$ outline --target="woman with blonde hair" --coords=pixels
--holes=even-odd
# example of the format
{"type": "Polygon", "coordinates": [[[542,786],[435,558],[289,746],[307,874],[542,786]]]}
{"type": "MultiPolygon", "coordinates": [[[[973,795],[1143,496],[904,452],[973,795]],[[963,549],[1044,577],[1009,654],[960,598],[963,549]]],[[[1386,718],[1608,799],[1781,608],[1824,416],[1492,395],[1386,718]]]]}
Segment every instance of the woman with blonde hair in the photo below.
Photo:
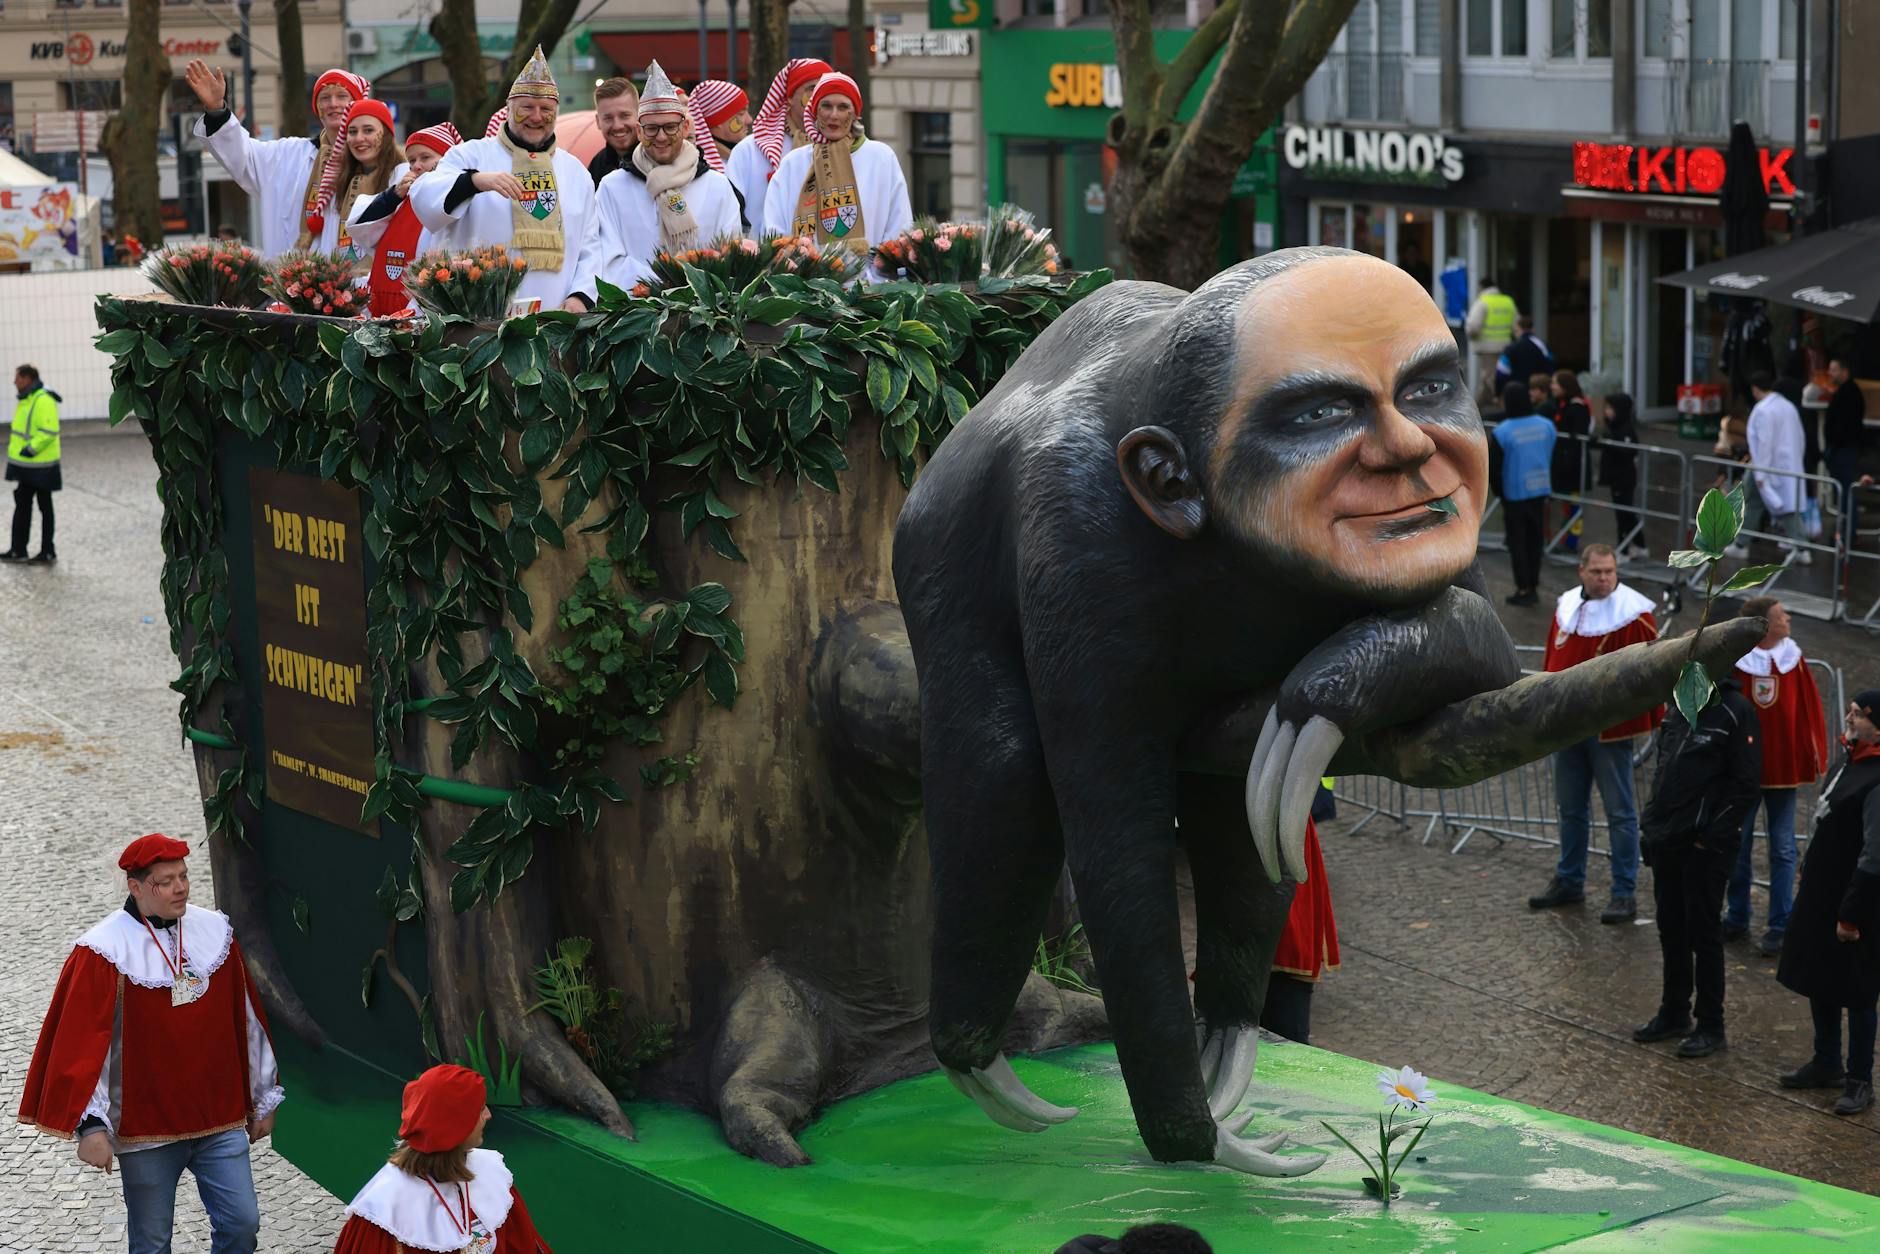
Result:
{"type": "Polygon", "coordinates": [[[501,1154],[480,1147],[489,1118],[484,1077],[468,1068],[446,1064],[433,1067],[405,1086],[398,1145],[387,1162],[349,1204],[334,1254],[403,1254],[407,1251],[461,1251],[465,1254],[553,1254],[534,1226],[501,1154]]]}
{"type": "Polygon", "coordinates": [[[335,250],[356,259],[370,259],[371,249],[355,243],[348,228],[357,203],[371,201],[392,185],[395,173],[406,161],[404,151],[395,140],[392,114],[384,102],[368,99],[356,102],[348,112],[340,137],[344,147],[335,184],[339,200],[340,230],[335,250]]]}

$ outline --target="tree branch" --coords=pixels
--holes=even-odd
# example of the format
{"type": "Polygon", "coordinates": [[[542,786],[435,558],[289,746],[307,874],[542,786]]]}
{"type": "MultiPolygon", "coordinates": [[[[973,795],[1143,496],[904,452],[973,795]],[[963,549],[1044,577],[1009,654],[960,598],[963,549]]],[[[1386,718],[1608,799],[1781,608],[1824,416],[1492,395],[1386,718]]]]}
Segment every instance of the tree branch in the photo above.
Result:
{"type": "Polygon", "coordinates": [[[529,61],[536,46],[541,45],[545,55],[552,55],[578,7],[578,0],[526,0],[518,19],[516,41],[510,54],[484,99],[484,121],[506,102],[510,86],[529,61]]]}
{"type": "Polygon", "coordinates": [[[1282,6],[1275,2],[1245,5],[1240,11],[1217,70],[1193,121],[1185,128],[1153,195],[1168,194],[1172,189],[1217,183],[1224,188],[1246,159],[1258,137],[1309,78],[1348,19],[1357,0],[1296,0],[1281,23],[1282,6]]]}
{"type": "Polygon", "coordinates": [[[1187,95],[1209,63],[1227,40],[1242,7],[1241,0],[1222,0],[1219,6],[1196,30],[1177,55],[1170,61],[1154,107],[1158,119],[1173,120],[1187,95]]]}
{"type": "Polygon", "coordinates": [[[1127,124],[1147,130],[1153,126],[1152,117],[1165,72],[1164,68],[1154,49],[1152,7],[1151,0],[1112,0],[1111,8],[1118,62],[1124,93],[1123,113],[1127,124]]]}

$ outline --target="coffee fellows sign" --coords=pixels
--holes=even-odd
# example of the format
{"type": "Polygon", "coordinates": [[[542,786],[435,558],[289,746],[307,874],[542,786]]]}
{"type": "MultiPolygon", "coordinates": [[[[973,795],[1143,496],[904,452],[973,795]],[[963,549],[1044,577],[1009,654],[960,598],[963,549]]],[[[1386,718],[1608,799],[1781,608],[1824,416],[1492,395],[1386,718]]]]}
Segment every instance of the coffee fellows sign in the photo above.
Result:
{"type": "Polygon", "coordinates": [[[360,508],[357,493],[311,476],[255,469],[249,474],[263,720],[267,748],[266,783],[270,800],[341,826],[377,836],[378,821],[360,822],[365,795],[375,778],[373,704],[367,669],[365,583],[359,531],[360,508]]]}
{"type": "Polygon", "coordinates": [[[1431,133],[1393,130],[1358,130],[1339,127],[1311,127],[1290,124],[1281,138],[1281,155],[1288,166],[1313,178],[1334,181],[1444,187],[1463,179],[1465,154],[1446,138],[1431,133]]]}

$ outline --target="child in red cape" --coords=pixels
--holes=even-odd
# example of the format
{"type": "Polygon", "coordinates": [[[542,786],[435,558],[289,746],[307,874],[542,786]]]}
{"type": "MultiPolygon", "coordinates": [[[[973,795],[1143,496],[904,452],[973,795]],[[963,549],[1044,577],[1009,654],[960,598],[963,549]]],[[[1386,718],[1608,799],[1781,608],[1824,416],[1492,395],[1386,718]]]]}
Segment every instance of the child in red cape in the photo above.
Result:
{"type": "Polygon", "coordinates": [[[553,1254],[534,1226],[500,1152],[480,1148],[489,1115],[484,1077],[464,1067],[446,1064],[433,1067],[405,1086],[398,1146],[388,1161],[349,1204],[334,1254],[403,1254],[407,1251],[461,1251],[465,1254],[553,1254]]]}

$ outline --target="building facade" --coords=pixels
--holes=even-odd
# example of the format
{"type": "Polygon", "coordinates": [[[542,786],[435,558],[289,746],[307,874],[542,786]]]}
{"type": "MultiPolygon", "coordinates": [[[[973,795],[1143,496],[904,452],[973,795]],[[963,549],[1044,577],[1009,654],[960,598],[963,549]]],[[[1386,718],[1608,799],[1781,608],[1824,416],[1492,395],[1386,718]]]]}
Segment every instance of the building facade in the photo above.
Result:
{"type": "Polygon", "coordinates": [[[1806,151],[1797,152],[1798,4],[1773,0],[1360,0],[1334,47],[1290,110],[1280,141],[1284,242],[1337,244],[1375,253],[1416,273],[1451,313],[1491,277],[1529,313],[1561,364],[1593,373],[1606,389],[1629,391],[1647,408],[1672,404],[1679,384],[1714,378],[1725,316],[1714,304],[1656,280],[1722,256],[1722,216],[1718,200],[1731,121],[1751,125],[1770,202],[1771,240],[1785,239],[1798,193],[1824,175],[1838,60],[1833,0],[1812,3],[1806,67],[1806,151]]]}

